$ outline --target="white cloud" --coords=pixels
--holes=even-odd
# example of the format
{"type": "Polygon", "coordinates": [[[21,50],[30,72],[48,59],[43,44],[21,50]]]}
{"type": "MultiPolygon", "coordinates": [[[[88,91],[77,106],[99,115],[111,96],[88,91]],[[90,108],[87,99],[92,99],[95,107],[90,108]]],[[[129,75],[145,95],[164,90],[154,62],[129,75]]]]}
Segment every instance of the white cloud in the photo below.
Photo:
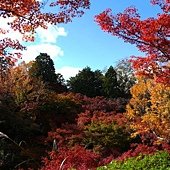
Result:
{"type": "MultiPolygon", "coordinates": [[[[59,36],[67,36],[67,32],[65,31],[64,27],[60,27],[53,25],[47,24],[48,28],[49,29],[44,29],[41,27],[40,26],[37,30],[36,28],[36,37],[39,42],[40,40],[40,43],[56,43],[59,36]]],[[[14,40],[16,39],[20,41],[22,41],[22,39],[23,35],[18,31],[16,31],[12,30],[8,24],[8,22],[11,22],[16,18],[13,17],[9,18],[1,18],[0,23],[0,28],[5,29],[3,30],[8,30],[8,33],[4,34],[1,34],[0,40],[6,37],[10,38],[14,40]]]]}
{"type": "Polygon", "coordinates": [[[37,38],[39,38],[39,41],[42,43],[56,43],[58,37],[61,36],[67,36],[67,33],[66,33],[64,28],[63,27],[59,27],[51,25],[48,25],[48,29],[44,29],[39,27],[36,32],[37,32],[37,38]]]}
{"type": "Polygon", "coordinates": [[[23,61],[24,59],[27,63],[28,62],[35,59],[35,57],[39,55],[41,53],[47,53],[51,58],[56,60],[56,58],[63,56],[64,52],[63,51],[56,43],[59,36],[67,36],[67,33],[66,33],[64,28],[63,27],[59,27],[50,25],[48,25],[48,29],[38,28],[36,32],[37,32],[36,36],[37,40],[36,44],[34,43],[30,44],[27,46],[27,50],[22,52],[23,56],[23,61]]]}
{"type": "Polygon", "coordinates": [[[36,32],[36,36],[37,40],[36,44],[34,43],[30,44],[27,46],[27,50],[22,52],[23,56],[23,61],[24,59],[27,63],[28,62],[35,59],[35,57],[39,55],[41,53],[47,53],[51,58],[56,60],[56,58],[63,56],[64,53],[62,49],[56,44],[57,42],[58,37],[63,36],[67,36],[67,33],[66,33],[64,28],[63,27],[59,27],[50,25],[48,25],[48,29],[38,28],[36,32]]]}
{"type": "Polygon", "coordinates": [[[65,80],[68,80],[70,77],[74,77],[81,69],[82,71],[82,68],[73,67],[69,66],[65,66],[59,69],[56,68],[56,73],[61,73],[63,76],[65,80]]]}
{"type": "Polygon", "coordinates": [[[46,53],[53,59],[55,59],[61,56],[63,56],[63,52],[61,48],[58,46],[53,44],[47,43],[48,44],[43,43],[45,44],[31,45],[27,46],[27,50],[22,52],[23,56],[23,60],[27,62],[28,62],[35,59],[40,53],[46,53]]]}
{"type": "Polygon", "coordinates": [[[9,31],[5,34],[0,34],[0,39],[8,38],[6,37],[13,39],[11,40],[16,40],[16,39],[20,41],[22,41],[22,34],[18,31],[16,31],[12,30],[8,24],[8,22],[12,22],[14,20],[14,16],[12,19],[12,17],[7,19],[8,18],[5,18],[1,17],[0,22],[0,28],[4,29],[5,31],[9,31]]]}
{"type": "MultiPolygon", "coordinates": [[[[21,59],[27,62],[34,60],[40,53],[46,53],[54,60],[55,58],[55,61],[64,54],[63,50],[59,47],[57,43],[57,39],[62,36],[65,37],[67,36],[67,33],[63,27],[60,27],[48,24],[48,29],[44,29],[40,27],[36,30],[36,37],[35,42],[25,43],[23,42],[26,45],[27,49],[28,50],[22,51],[21,52],[23,54],[21,59]]],[[[0,39],[2,39],[6,37],[10,38],[14,40],[16,39],[22,42],[22,36],[23,35],[18,32],[20,31],[15,31],[10,28],[8,24],[8,22],[10,22],[15,18],[6,18],[8,19],[1,18],[0,23],[0,28],[2,28],[5,30],[9,30],[9,33],[5,34],[0,34],[0,39]]],[[[69,78],[70,76],[74,76],[78,71],[80,69],[76,68],[68,67],[63,67],[62,69],[57,72],[61,72],[65,77],[65,78],[69,78]]],[[[21,51],[17,51],[15,50],[12,52],[19,52],[21,51]]]]}

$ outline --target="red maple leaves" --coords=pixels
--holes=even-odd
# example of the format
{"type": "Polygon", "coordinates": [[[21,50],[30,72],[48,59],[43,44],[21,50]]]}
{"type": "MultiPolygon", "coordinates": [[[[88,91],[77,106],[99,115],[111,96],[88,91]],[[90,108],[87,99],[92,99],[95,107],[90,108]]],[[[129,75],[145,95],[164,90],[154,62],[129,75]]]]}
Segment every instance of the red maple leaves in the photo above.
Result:
{"type": "Polygon", "coordinates": [[[169,26],[170,20],[170,16],[166,13],[168,9],[169,3],[160,3],[163,1],[152,1],[153,4],[159,4],[162,8],[164,10],[162,14],[158,14],[157,18],[149,18],[142,20],[139,15],[136,8],[132,7],[127,8],[123,13],[120,13],[115,16],[111,13],[111,9],[108,9],[103,12],[95,17],[96,22],[98,23],[101,29],[109,33],[122,39],[126,42],[133,44],[135,44],[138,49],[146,54],[146,57],[132,57],[131,61],[134,67],[139,75],[145,75],[154,78],[158,81],[164,82],[166,84],[170,84],[170,68],[168,63],[170,58],[170,41],[169,39],[170,35],[169,26]],[[166,7],[166,12],[165,10],[166,7]]]}

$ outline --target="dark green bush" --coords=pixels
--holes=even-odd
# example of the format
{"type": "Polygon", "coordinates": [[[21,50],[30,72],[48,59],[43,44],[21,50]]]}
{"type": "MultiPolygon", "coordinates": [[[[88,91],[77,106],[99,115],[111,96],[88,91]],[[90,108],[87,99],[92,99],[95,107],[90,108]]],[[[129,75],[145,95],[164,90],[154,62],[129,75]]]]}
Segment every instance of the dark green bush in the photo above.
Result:
{"type": "Polygon", "coordinates": [[[127,149],[129,145],[129,139],[130,137],[128,133],[121,127],[114,123],[110,123],[106,124],[107,123],[102,123],[98,122],[100,123],[92,123],[86,127],[85,132],[86,137],[85,140],[86,143],[90,143],[94,145],[94,146],[98,146],[105,147],[110,149],[114,149],[119,148],[123,151],[127,149]]]}

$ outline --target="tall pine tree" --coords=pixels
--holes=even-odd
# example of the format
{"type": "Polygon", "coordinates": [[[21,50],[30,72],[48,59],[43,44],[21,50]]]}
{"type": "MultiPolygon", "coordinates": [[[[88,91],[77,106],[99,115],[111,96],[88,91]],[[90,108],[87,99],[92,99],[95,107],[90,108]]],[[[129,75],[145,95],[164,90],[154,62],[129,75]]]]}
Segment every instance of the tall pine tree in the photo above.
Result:
{"type": "Polygon", "coordinates": [[[116,98],[120,96],[120,94],[117,78],[117,74],[113,67],[111,65],[105,74],[105,77],[103,85],[104,91],[105,96],[111,98],[116,98]]]}

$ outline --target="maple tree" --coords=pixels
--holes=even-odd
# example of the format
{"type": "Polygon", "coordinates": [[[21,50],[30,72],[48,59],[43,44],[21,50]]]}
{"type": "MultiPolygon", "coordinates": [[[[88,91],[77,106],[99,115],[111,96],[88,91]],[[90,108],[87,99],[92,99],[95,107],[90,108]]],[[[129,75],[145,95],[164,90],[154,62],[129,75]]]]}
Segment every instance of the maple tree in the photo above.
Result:
{"type": "Polygon", "coordinates": [[[152,154],[159,150],[166,151],[170,153],[170,145],[166,143],[162,143],[161,145],[149,145],[141,143],[132,143],[129,150],[128,151],[123,153],[120,157],[117,158],[117,160],[126,160],[127,158],[139,156],[141,154],[152,154]]]}
{"type": "Polygon", "coordinates": [[[138,134],[142,135],[143,134],[152,133],[155,137],[157,142],[158,141],[169,141],[170,139],[169,133],[170,127],[170,123],[169,125],[170,120],[169,117],[170,103],[169,99],[170,95],[170,87],[164,85],[164,84],[160,83],[156,83],[151,79],[140,79],[142,78],[138,79],[138,83],[134,85],[131,89],[132,98],[127,106],[127,116],[131,122],[131,127],[134,131],[134,136],[138,134]]]}
{"type": "Polygon", "coordinates": [[[89,150],[87,150],[81,146],[75,146],[71,149],[65,148],[60,149],[60,152],[51,152],[49,153],[50,157],[49,159],[45,157],[43,161],[44,165],[41,169],[42,170],[47,170],[52,169],[50,170],[59,169],[75,169],[80,170],[93,169],[97,166],[99,158],[99,155],[89,150]]]}
{"type": "MultiPolygon", "coordinates": [[[[55,25],[59,23],[66,23],[72,21],[72,18],[82,16],[84,12],[84,10],[89,8],[90,4],[89,0],[81,0],[77,1],[63,0],[45,1],[33,0],[1,0],[0,5],[0,18],[7,18],[8,20],[9,29],[6,29],[1,26],[0,29],[0,34],[6,34],[12,31],[19,31],[23,36],[23,40],[28,41],[34,41],[34,36],[37,28],[40,27],[47,29],[48,28],[48,24],[52,24],[55,25]],[[52,10],[55,12],[48,12],[52,10]]],[[[23,50],[26,48],[17,39],[15,40],[7,37],[0,40],[0,54],[1,56],[5,56],[11,59],[11,61],[15,62],[17,57],[21,57],[21,54],[18,52],[12,52],[12,49],[19,50],[23,50]]]]}
{"type": "MultiPolygon", "coordinates": [[[[141,153],[148,154],[156,152],[158,150],[166,150],[170,153],[170,147],[168,143],[170,139],[169,131],[170,127],[169,112],[169,95],[170,90],[168,86],[158,83],[149,78],[153,78],[167,84],[169,80],[169,30],[168,0],[152,0],[153,4],[160,5],[163,11],[157,18],[150,18],[141,20],[135,8],[130,8],[114,17],[109,9],[96,17],[96,21],[100,23],[102,29],[122,38],[126,41],[136,45],[141,51],[145,52],[147,56],[145,58],[139,57],[131,59],[138,74],[146,75],[149,79],[141,76],[131,90],[132,97],[127,107],[127,113],[123,114],[128,100],[123,98],[111,99],[100,97],[91,98],[80,94],[67,93],[59,94],[46,88],[44,83],[36,77],[31,77],[29,73],[32,63],[27,64],[23,63],[16,67],[11,68],[10,59],[14,59],[21,56],[19,53],[14,53],[10,49],[25,49],[18,40],[14,40],[7,38],[0,40],[0,52],[1,60],[0,69],[1,77],[6,77],[0,80],[0,127],[1,131],[12,137],[17,143],[21,142],[21,146],[28,151],[33,159],[30,163],[30,157],[13,146],[3,140],[0,140],[0,153],[1,162],[0,167],[6,169],[13,169],[17,166],[26,169],[28,167],[35,169],[66,169],[70,168],[81,169],[92,169],[105,164],[116,158],[122,160],[131,157],[135,157],[141,153]],[[131,132],[138,137],[134,139],[130,139],[131,132]],[[41,155],[43,158],[43,166],[34,161],[40,162],[41,155]],[[158,139],[162,140],[161,143],[155,142],[158,139]]],[[[52,3],[48,0],[46,5],[54,6],[56,13],[46,12],[45,5],[45,1],[27,0],[1,0],[0,5],[0,18],[5,18],[9,19],[9,31],[0,27],[0,34],[8,35],[11,30],[19,31],[23,36],[23,40],[28,41],[33,41],[36,30],[39,27],[47,28],[49,24],[67,23],[74,17],[82,15],[84,9],[89,8],[89,0],[80,0],[76,1],[66,0],[57,0],[52,3]]],[[[90,69],[86,69],[87,73],[84,83],[87,84],[87,79],[91,75],[93,82],[89,81],[89,86],[96,85],[98,94],[102,94],[102,84],[104,77],[100,70],[91,73],[90,69]]],[[[120,70],[115,70],[112,75],[105,76],[109,79],[113,75],[113,81],[108,81],[118,84],[121,82],[116,80],[116,72],[121,76],[120,70]]],[[[125,89],[124,82],[128,81],[126,77],[119,76],[122,78],[122,92],[125,89]]],[[[133,161],[129,166],[134,166],[133,161]]],[[[137,162],[140,157],[137,157],[137,162]]]]}
{"type": "Polygon", "coordinates": [[[156,18],[151,17],[146,19],[142,20],[136,8],[132,7],[127,8],[123,13],[119,13],[114,16],[111,9],[108,9],[103,12],[95,17],[96,22],[98,23],[101,29],[109,33],[122,39],[126,42],[133,44],[135,44],[138,49],[147,55],[144,57],[133,57],[131,61],[138,75],[143,75],[154,78],[156,81],[163,82],[170,85],[170,68],[168,63],[170,59],[169,36],[170,36],[169,31],[170,16],[168,13],[170,9],[170,5],[169,0],[164,1],[162,0],[152,0],[151,3],[161,6],[162,10],[162,14],[158,14],[156,18]]]}

